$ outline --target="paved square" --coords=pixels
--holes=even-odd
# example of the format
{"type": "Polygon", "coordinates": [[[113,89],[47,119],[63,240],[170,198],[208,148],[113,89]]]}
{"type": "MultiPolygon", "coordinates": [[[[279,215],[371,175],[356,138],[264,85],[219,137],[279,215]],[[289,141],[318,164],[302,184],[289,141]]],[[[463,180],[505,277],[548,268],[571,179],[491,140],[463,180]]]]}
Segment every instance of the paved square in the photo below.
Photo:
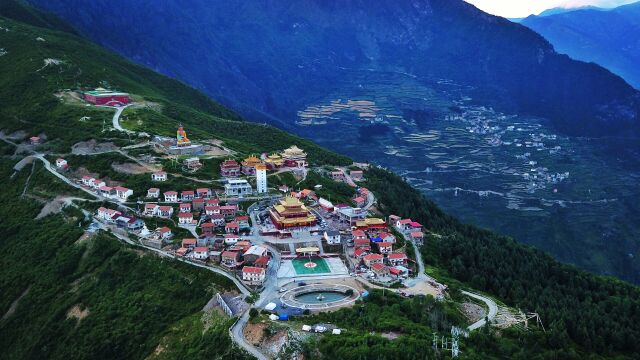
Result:
{"type": "Polygon", "coordinates": [[[310,260],[301,258],[292,260],[292,264],[294,268],[297,275],[310,275],[317,274],[330,273],[331,271],[327,263],[324,259],[320,258],[313,258],[310,260]],[[312,267],[304,266],[309,263],[312,263],[316,265],[312,267]]]}

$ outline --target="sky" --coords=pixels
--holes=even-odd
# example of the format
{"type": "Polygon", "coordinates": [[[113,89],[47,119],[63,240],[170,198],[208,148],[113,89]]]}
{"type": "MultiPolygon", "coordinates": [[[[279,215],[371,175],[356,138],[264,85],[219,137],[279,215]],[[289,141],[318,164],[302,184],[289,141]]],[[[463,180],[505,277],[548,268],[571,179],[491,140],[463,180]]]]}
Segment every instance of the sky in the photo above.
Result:
{"type": "Polygon", "coordinates": [[[547,9],[558,7],[570,8],[583,6],[614,7],[635,2],[639,0],[464,0],[487,12],[496,15],[513,18],[520,17],[525,17],[532,14],[536,15],[547,9]]]}

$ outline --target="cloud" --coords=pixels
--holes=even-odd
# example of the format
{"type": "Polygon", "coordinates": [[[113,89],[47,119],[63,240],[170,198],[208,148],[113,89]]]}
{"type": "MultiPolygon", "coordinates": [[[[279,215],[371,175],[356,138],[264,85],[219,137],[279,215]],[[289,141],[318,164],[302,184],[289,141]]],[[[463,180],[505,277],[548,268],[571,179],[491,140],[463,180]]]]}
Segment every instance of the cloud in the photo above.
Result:
{"type": "Polygon", "coordinates": [[[639,0],[465,0],[486,12],[497,15],[507,17],[524,17],[533,14],[538,14],[547,9],[558,7],[567,8],[571,8],[587,6],[595,6],[609,8],[631,3],[639,0]]]}

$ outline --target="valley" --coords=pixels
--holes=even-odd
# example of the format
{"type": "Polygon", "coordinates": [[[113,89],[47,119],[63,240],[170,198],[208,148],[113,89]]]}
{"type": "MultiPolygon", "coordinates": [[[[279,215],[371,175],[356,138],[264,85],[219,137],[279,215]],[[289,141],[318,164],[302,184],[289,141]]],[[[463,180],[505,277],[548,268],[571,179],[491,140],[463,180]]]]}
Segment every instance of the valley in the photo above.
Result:
{"type": "MultiPolygon", "coordinates": [[[[593,271],[619,276],[630,281],[639,282],[637,258],[640,244],[636,240],[640,234],[640,227],[634,220],[640,213],[632,200],[638,196],[637,181],[640,175],[640,168],[628,166],[627,159],[607,156],[612,139],[561,135],[543,118],[505,114],[476,103],[470,96],[474,90],[442,79],[427,86],[411,75],[389,72],[355,71],[345,76],[344,82],[335,86],[341,88],[299,110],[296,132],[325,146],[363,161],[375,162],[396,172],[447,210],[466,221],[508,234],[521,241],[536,246],[557,256],[560,260],[573,263],[593,271]],[[338,123],[341,131],[334,131],[338,123]]],[[[633,148],[633,139],[620,139],[616,146],[633,148]]]]}

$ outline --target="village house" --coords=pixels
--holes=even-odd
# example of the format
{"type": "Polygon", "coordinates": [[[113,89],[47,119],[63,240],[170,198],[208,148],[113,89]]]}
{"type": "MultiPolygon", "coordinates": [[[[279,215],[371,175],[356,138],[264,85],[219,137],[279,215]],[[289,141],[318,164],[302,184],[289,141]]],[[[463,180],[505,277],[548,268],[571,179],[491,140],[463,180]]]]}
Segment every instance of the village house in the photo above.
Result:
{"type": "Polygon", "coordinates": [[[379,233],[378,236],[383,242],[387,242],[393,244],[397,241],[396,240],[395,236],[385,231],[383,231],[379,233]]]}
{"type": "Polygon", "coordinates": [[[184,201],[192,201],[195,197],[195,192],[192,190],[186,190],[181,192],[181,200],[184,201]]]}
{"type": "Polygon", "coordinates": [[[235,216],[238,210],[238,209],[237,205],[222,205],[224,206],[220,206],[220,213],[225,216],[231,216],[231,217],[235,216]]]}
{"type": "Polygon", "coordinates": [[[31,145],[37,145],[41,143],[42,141],[42,139],[38,136],[33,136],[29,138],[31,145]]]}
{"type": "Polygon", "coordinates": [[[66,169],[68,166],[68,164],[66,160],[62,158],[58,158],[57,160],[56,158],[56,163],[55,163],[57,168],[60,169],[66,169]]]}
{"type": "Polygon", "coordinates": [[[243,216],[237,216],[235,220],[238,223],[240,231],[241,230],[246,229],[250,229],[249,216],[245,215],[243,216]]]}
{"type": "Polygon", "coordinates": [[[97,216],[99,219],[108,221],[115,217],[122,215],[122,213],[116,210],[110,209],[104,207],[100,207],[97,211],[97,216]]]}
{"type": "Polygon", "coordinates": [[[103,186],[106,186],[106,182],[102,180],[98,179],[94,179],[90,186],[94,189],[96,189],[96,190],[103,186]]]}
{"type": "Polygon", "coordinates": [[[392,244],[387,242],[381,242],[377,244],[379,249],[379,252],[384,255],[389,254],[392,252],[392,244]]]}
{"type": "Polygon", "coordinates": [[[391,253],[387,255],[387,262],[388,262],[390,266],[394,266],[405,265],[407,264],[407,257],[405,253],[391,253]]]}
{"type": "Polygon", "coordinates": [[[188,212],[189,213],[191,212],[192,208],[191,203],[181,203],[179,206],[179,212],[184,213],[188,212]]]}
{"type": "Polygon", "coordinates": [[[92,187],[95,180],[94,178],[87,176],[83,176],[81,179],[82,184],[89,187],[92,187]]]}
{"type": "Polygon", "coordinates": [[[345,174],[340,170],[330,171],[330,177],[335,181],[344,181],[345,179],[345,174]]]}
{"type": "Polygon", "coordinates": [[[357,223],[356,222],[366,218],[367,213],[364,209],[355,207],[355,208],[345,204],[336,204],[334,206],[335,212],[339,217],[342,221],[347,221],[351,226],[357,223]]]}
{"type": "Polygon", "coordinates": [[[368,239],[364,231],[360,230],[353,230],[352,232],[352,236],[354,241],[364,239],[368,241],[368,239]]]}
{"type": "Polygon", "coordinates": [[[144,209],[143,214],[146,216],[157,216],[159,213],[159,207],[157,204],[151,203],[146,203],[144,209]]]}
{"type": "Polygon", "coordinates": [[[192,171],[196,171],[202,168],[202,163],[201,163],[199,158],[197,157],[192,157],[184,160],[183,165],[187,170],[192,171]]]}
{"type": "Polygon", "coordinates": [[[340,245],[341,243],[341,236],[339,231],[335,230],[327,230],[324,232],[324,236],[323,236],[326,241],[328,245],[340,245]]]}
{"type": "Polygon", "coordinates": [[[202,198],[196,198],[192,200],[193,211],[200,211],[204,210],[205,204],[205,200],[202,198]]]}
{"type": "Polygon", "coordinates": [[[190,213],[182,213],[182,212],[178,214],[178,220],[179,224],[186,225],[191,225],[193,222],[193,214],[189,212],[190,213]]]}
{"type": "Polygon", "coordinates": [[[189,250],[189,249],[182,247],[181,247],[176,250],[176,256],[179,256],[184,257],[187,253],[189,250]]]}
{"type": "Polygon", "coordinates": [[[395,227],[400,231],[403,232],[410,229],[410,225],[413,221],[410,219],[401,219],[396,221],[395,227]]]}
{"type": "Polygon", "coordinates": [[[226,223],[224,215],[220,214],[212,214],[214,215],[210,215],[209,217],[212,223],[216,225],[214,226],[224,226],[226,223]]]}
{"type": "Polygon", "coordinates": [[[160,190],[157,188],[149,188],[147,193],[147,197],[150,198],[158,198],[160,195],[160,190]]]}
{"type": "Polygon", "coordinates": [[[264,246],[254,245],[248,248],[245,252],[243,256],[246,263],[253,264],[259,258],[267,255],[267,250],[264,246]]]}
{"type": "Polygon", "coordinates": [[[369,239],[355,239],[354,242],[355,249],[362,249],[366,251],[371,251],[371,248],[369,239]]]}
{"type": "Polygon", "coordinates": [[[354,249],[353,257],[359,260],[361,258],[369,253],[369,251],[365,248],[359,248],[355,250],[354,249]]]}
{"type": "Polygon", "coordinates": [[[210,198],[211,194],[211,189],[207,188],[197,188],[195,192],[195,197],[201,199],[206,199],[210,198]]]}
{"type": "Polygon", "coordinates": [[[169,218],[173,215],[173,211],[174,211],[172,206],[159,206],[157,211],[156,216],[158,216],[164,218],[169,218]]]}
{"type": "Polygon", "coordinates": [[[361,208],[365,206],[367,202],[367,199],[361,196],[358,196],[353,199],[355,206],[361,208]]]}
{"type": "Polygon", "coordinates": [[[98,188],[98,191],[99,195],[100,195],[107,198],[111,198],[116,196],[117,194],[116,189],[108,186],[102,186],[98,188]]]}
{"type": "Polygon", "coordinates": [[[258,267],[249,266],[245,266],[242,270],[242,280],[248,282],[253,285],[261,285],[264,281],[266,276],[266,272],[264,268],[258,267]]]}
{"type": "Polygon", "coordinates": [[[194,238],[184,238],[181,243],[181,245],[183,248],[192,249],[196,247],[196,242],[198,241],[194,238]]]}
{"type": "Polygon", "coordinates": [[[373,263],[371,266],[371,270],[379,277],[389,276],[389,268],[383,264],[381,263],[373,263]]]}
{"type": "Polygon", "coordinates": [[[165,240],[169,240],[173,235],[171,229],[167,227],[162,227],[157,229],[156,230],[156,231],[161,239],[165,240]]]}
{"type": "Polygon", "coordinates": [[[166,191],[168,192],[164,192],[164,201],[167,202],[177,202],[178,200],[178,193],[175,191],[166,191]]]}
{"type": "Polygon", "coordinates": [[[402,219],[398,216],[393,214],[388,216],[388,225],[393,226],[395,227],[398,221],[402,219]]]}
{"type": "Polygon", "coordinates": [[[220,203],[219,199],[215,198],[211,198],[211,199],[206,200],[206,206],[219,206],[220,204],[220,203]]]}
{"type": "Polygon", "coordinates": [[[221,254],[221,265],[228,268],[232,269],[236,268],[239,264],[240,254],[239,252],[226,251],[221,254]]]}
{"type": "Polygon", "coordinates": [[[322,198],[321,197],[318,201],[318,204],[321,208],[330,213],[334,211],[334,207],[332,203],[326,199],[322,198]]]}
{"type": "Polygon", "coordinates": [[[423,245],[424,235],[422,232],[418,231],[412,231],[410,234],[410,239],[416,243],[418,245],[423,245]]]}
{"type": "Polygon", "coordinates": [[[229,179],[224,186],[225,190],[225,194],[228,196],[241,196],[248,195],[252,194],[253,190],[249,183],[244,179],[229,179]]]}
{"type": "Polygon", "coordinates": [[[257,267],[265,268],[265,270],[268,266],[270,260],[268,256],[262,256],[260,257],[254,261],[253,265],[257,267]]]}
{"type": "Polygon", "coordinates": [[[364,255],[363,260],[364,264],[368,267],[371,268],[373,264],[382,264],[384,260],[384,256],[380,254],[369,254],[365,256],[364,255]]]}
{"type": "Polygon", "coordinates": [[[349,173],[349,174],[353,181],[357,182],[358,181],[362,181],[363,179],[363,171],[359,170],[351,170],[349,173]]]}
{"type": "Polygon", "coordinates": [[[205,206],[205,214],[209,216],[216,214],[220,214],[221,212],[220,206],[205,206]]]}
{"type": "Polygon", "coordinates": [[[240,238],[238,235],[234,234],[225,234],[224,237],[224,241],[226,245],[233,245],[237,243],[240,239],[240,238]]]}
{"type": "Polygon", "coordinates": [[[401,266],[397,266],[399,267],[390,267],[389,270],[389,276],[395,279],[407,278],[408,276],[408,270],[401,266]]]}
{"type": "Polygon", "coordinates": [[[239,225],[238,223],[234,221],[235,222],[230,222],[225,225],[225,232],[229,234],[238,234],[239,232],[239,225]]]}
{"type": "Polygon", "coordinates": [[[209,260],[214,263],[219,264],[221,260],[221,256],[222,252],[221,251],[213,250],[214,251],[209,251],[209,260]]]}
{"type": "Polygon", "coordinates": [[[190,257],[197,260],[207,260],[209,257],[209,251],[208,247],[204,246],[199,246],[194,248],[192,253],[190,253],[190,257]]]}
{"type": "Polygon", "coordinates": [[[152,181],[162,181],[162,182],[167,180],[167,173],[164,171],[159,171],[151,174],[151,177],[152,181]]]}
{"type": "Polygon", "coordinates": [[[236,177],[240,176],[241,171],[241,167],[240,166],[236,161],[231,159],[226,159],[228,160],[223,161],[221,165],[220,166],[220,175],[227,178],[236,177]]]}
{"type": "Polygon", "coordinates": [[[214,236],[215,232],[215,229],[216,225],[210,222],[206,222],[201,224],[202,235],[206,237],[210,237],[214,236]]]}

